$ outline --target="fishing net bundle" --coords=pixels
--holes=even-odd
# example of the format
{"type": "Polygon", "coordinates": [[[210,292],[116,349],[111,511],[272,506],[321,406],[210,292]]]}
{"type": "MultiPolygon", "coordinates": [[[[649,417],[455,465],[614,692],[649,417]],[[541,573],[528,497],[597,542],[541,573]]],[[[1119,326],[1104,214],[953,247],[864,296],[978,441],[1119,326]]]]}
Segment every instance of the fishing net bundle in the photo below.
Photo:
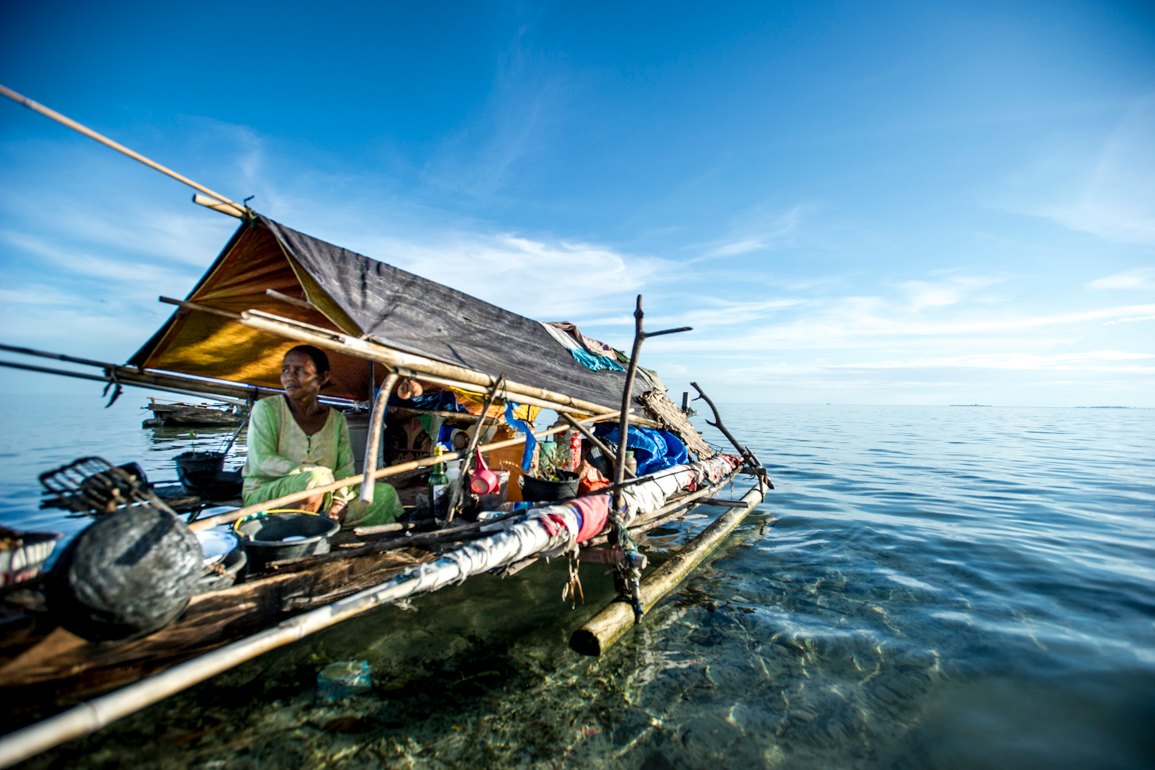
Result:
{"type": "Polygon", "coordinates": [[[195,535],[172,513],[148,504],[123,509],[101,517],[75,537],[61,554],[47,579],[46,596],[49,611],[64,628],[91,641],[119,639],[147,634],[163,627],[179,616],[193,594],[203,570],[203,552],[195,535]]]}

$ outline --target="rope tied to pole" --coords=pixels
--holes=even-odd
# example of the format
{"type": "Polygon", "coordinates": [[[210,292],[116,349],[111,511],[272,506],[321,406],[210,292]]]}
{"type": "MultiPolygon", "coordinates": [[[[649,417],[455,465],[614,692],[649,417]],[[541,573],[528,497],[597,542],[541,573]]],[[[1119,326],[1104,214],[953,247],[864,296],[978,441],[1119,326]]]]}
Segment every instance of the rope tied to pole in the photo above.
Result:
{"type": "Polygon", "coordinates": [[[618,590],[620,599],[629,603],[633,611],[635,624],[640,622],[645,610],[640,594],[641,586],[641,574],[648,563],[648,559],[641,551],[636,541],[625,526],[620,513],[616,512],[613,517],[614,531],[611,541],[616,543],[620,555],[615,565],[615,585],[618,590]]]}
{"type": "Polygon", "coordinates": [[[571,608],[575,610],[578,598],[584,605],[584,591],[580,580],[579,559],[580,550],[576,540],[567,552],[568,560],[568,572],[567,581],[562,591],[562,600],[570,600],[571,608]]]}

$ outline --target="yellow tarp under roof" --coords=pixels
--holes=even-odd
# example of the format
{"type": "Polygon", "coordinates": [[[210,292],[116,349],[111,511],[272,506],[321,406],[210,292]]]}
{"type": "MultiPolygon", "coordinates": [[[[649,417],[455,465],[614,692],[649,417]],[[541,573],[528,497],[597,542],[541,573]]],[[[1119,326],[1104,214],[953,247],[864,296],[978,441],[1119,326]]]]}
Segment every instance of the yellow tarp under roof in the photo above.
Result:
{"type": "MultiPolygon", "coordinates": [[[[259,215],[241,225],[207,273],[188,296],[187,302],[231,313],[258,310],[352,336],[372,338],[388,346],[466,368],[614,408],[619,406],[625,376],[621,372],[591,371],[580,364],[542,328],[541,324],[436,282],[308,236],[259,215]],[[270,295],[268,289],[308,304],[307,308],[270,295]]],[[[231,318],[181,307],[127,363],[134,366],[278,389],[281,356],[297,342],[250,328],[231,318]]],[[[385,375],[383,369],[363,359],[329,351],[334,375],[325,395],[366,401],[385,375]]]]}

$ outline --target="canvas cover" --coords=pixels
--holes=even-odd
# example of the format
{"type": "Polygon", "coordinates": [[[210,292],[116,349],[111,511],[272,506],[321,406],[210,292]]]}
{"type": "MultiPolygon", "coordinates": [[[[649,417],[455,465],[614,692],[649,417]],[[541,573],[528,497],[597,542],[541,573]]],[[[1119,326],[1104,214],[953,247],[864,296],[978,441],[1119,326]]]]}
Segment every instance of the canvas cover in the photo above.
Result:
{"type": "MultiPolygon", "coordinates": [[[[392,347],[477,371],[589,401],[617,410],[626,377],[620,372],[592,371],[581,365],[537,322],[431,280],[301,233],[257,214],[239,227],[213,265],[187,297],[188,302],[235,313],[256,309],[350,335],[371,338],[392,347]],[[305,307],[268,295],[268,289],[310,304],[305,307]]],[[[233,319],[211,313],[179,309],[129,361],[129,365],[278,389],[281,356],[297,342],[246,327],[233,319]]],[[[365,401],[384,377],[384,370],[362,359],[330,351],[334,381],[323,395],[365,401]]]]}

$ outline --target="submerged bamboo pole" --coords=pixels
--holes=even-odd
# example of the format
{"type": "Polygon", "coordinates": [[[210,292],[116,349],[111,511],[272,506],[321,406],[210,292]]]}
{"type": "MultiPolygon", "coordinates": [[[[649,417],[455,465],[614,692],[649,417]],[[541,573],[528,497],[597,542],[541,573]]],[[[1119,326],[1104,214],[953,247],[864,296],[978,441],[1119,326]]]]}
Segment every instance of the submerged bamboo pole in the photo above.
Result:
{"type": "MultiPolygon", "coordinates": [[[[764,498],[765,488],[760,481],[742,497],[742,507],[732,508],[717,519],[688,543],[679,553],[663,564],[643,580],[640,589],[641,605],[648,609],[667,595],[693,570],[703,562],[733,531],[764,498]]],[[[626,602],[617,601],[611,603],[597,615],[571,635],[570,647],[581,654],[597,656],[606,650],[635,624],[634,609],[626,602]]]]}

